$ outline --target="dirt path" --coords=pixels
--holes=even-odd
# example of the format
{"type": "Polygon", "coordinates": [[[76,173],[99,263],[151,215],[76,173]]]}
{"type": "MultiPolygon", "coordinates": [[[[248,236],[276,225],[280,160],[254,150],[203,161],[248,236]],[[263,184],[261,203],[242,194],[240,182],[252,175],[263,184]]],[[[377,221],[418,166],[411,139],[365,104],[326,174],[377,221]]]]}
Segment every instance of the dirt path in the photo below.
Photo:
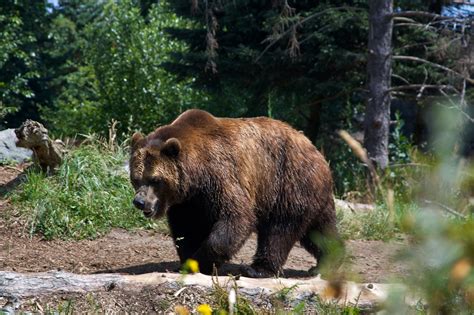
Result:
{"type": "MultiPolygon", "coordinates": [[[[174,272],[179,266],[178,260],[171,237],[147,231],[136,231],[132,232],[116,229],[105,236],[94,240],[70,241],[44,241],[37,237],[30,238],[18,233],[11,233],[2,229],[0,236],[0,270],[23,272],[33,272],[53,270],[61,270],[79,273],[114,272],[137,274],[156,271],[163,272],[167,271],[174,272]]],[[[351,240],[346,242],[350,255],[350,263],[345,264],[353,270],[354,280],[369,282],[378,282],[389,281],[392,276],[400,276],[407,271],[403,266],[393,261],[394,255],[401,250],[403,243],[386,243],[379,241],[369,241],[351,240]]],[[[291,252],[285,267],[285,276],[290,277],[307,277],[307,269],[316,264],[315,259],[297,244],[291,252]]],[[[238,274],[240,265],[250,263],[256,247],[255,237],[251,237],[233,260],[220,270],[221,274],[233,273],[238,274]]]]}

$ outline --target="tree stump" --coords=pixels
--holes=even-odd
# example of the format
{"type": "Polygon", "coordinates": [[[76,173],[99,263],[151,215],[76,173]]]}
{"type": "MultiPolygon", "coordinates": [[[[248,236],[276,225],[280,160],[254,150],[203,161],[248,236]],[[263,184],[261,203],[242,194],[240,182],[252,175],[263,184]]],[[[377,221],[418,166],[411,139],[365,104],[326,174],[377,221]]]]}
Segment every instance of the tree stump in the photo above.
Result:
{"type": "Polygon", "coordinates": [[[33,151],[33,161],[38,164],[44,172],[50,171],[51,172],[61,164],[65,153],[65,144],[60,140],[51,140],[48,135],[48,131],[41,123],[27,119],[20,127],[14,130],[18,139],[16,143],[16,147],[21,147],[29,149],[33,151]]]}

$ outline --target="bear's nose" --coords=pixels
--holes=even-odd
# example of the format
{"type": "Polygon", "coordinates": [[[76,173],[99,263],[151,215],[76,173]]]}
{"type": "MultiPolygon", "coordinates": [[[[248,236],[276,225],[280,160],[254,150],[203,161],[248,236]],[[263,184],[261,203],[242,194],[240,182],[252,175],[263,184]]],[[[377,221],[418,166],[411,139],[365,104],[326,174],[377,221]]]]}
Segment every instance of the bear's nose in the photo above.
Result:
{"type": "Polygon", "coordinates": [[[139,196],[138,196],[134,198],[133,203],[135,207],[141,210],[144,210],[145,206],[145,202],[144,198],[143,198],[139,196]]]}

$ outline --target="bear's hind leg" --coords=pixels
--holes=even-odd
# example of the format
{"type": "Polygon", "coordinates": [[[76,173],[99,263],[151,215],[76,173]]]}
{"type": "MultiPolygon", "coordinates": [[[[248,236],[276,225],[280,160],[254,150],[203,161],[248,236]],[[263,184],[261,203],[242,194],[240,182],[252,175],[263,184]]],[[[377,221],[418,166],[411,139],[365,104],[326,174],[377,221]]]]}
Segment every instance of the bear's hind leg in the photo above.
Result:
{"type": "Polygon", "coordinates": [[[314,275],[320,272],[321,267],[325,264],[328,264],[329,269],[334,271],[338,269],[342,263],[344,255],[344,243],[338,234],[335,222],[332,224],[327,225],[323,228],[321,228],[320,224],[316,223],[311,226],[300,240],[300,244],[317,259],[317,266],[310,269],[309,272],[314,275]]]}
{"type": "Polygon", "coordinates": [[[280,226],[273,223],[269,223],[258,229],[258,240],[257,251],[254,257],[254,260],[251,266],[245,267],[242,270],[244,276],[256,278],[261,278],[279,276],[283,275],[283,267],[288,257],[290,251],[297,240],[293,231],[288,231],[288,226],[281,225],[280,226]]]}

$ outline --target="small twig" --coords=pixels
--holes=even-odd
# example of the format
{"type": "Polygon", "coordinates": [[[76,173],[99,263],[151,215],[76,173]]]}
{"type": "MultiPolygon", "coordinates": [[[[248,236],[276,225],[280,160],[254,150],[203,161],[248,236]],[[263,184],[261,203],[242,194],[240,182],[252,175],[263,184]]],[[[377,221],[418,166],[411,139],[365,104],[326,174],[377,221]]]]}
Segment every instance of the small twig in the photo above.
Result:
{"type": "Polygon", "coordinates": [[[466,215],[463,214],[447,206],[435,201],[429,200],[424,199],[423,202],[430,205],[435,205],[444,210],[450,213],[463,219],[467,219],[466,215]]]}
{"type": "Polygon", "coordinates": [[[445,92],[444,91],[443,89],[439,89],[439,92],[445,96],[452,105],[453,107],[457,107],[456,103],[454,103],[454,102],[449,95],[445,92]]]}
{"type": "Polygon", "coordinates": [[[173,297],[178,297],[186,288],[187,290],[187,287],[183,287],[181,288],[173,294],[175,296],[173,297]]]}
{"type": "Polygon", "coordinates": [[[414,90],[429,89],[451,89],[457,91],[453,86],[449,85],[441,85],[413,84],[409,84],[407,85],[395,86],[389,89],[388,91],[390,92],[394,91],[407,90],[416,89],[414,90]]]}
{"type": "Polygon", "coordinates": [[[392,77],[400,80],[408,85],[411,83],[405,78],[399,75],[392,73],[391,75],[392,77]]]}
{"type": "Polygon", "coordinates": [[[431,166],[427,164],[415,163],[404,163],[402,164],[390,164],[389,166],[390,168],[407,167],[423,167],[428,168],[431,166]]]}
{"type": "Polygon", "coordinates": [[[418,93],[416,97],[417,100],[421,98],[425,89],[426,89],[426,82],[428,78],[428,70],[427,72],[426,67],[423,67],[424,72],[425,76],[421,87],[420,88],[418,93]]]}
{"type": "Polygon", "coordinates": [[[448,99],[452,106],[444,106],[450,109],[455,109],[459,111],[462,115],[472,123],[474,122],[474,118],[472,117],[459,106],[458,104],[454,103],[452,99],[441,89],[439,91],[448,99]]]}

